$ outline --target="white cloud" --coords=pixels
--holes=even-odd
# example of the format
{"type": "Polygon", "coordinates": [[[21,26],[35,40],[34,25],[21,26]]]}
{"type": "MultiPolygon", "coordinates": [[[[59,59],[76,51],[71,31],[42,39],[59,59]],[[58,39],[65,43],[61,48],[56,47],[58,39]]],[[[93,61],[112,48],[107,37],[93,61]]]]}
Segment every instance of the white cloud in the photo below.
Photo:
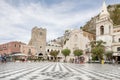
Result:
{"type": "Polygon", "coordinates": [[[18,7],[16,7],[8,3],[3,0],[0,0],[1,5],[0,6],[0,29],[0,43],[6,42],[8,41],[17,40],[28,43],[30,39],[31,35],[31,30],[34,26],[43,27],[47,28],[47,39],[50,40],[62,35],[65,29],[67,29],[73,27],[77,24],[79,24],[83,23],[89,19],[97,14],[98,12],[97,8],[95,8],[94,12],[91,8],[91,10],[82,10],[78,11],[78,10],[75,11],[72,9],[77,8],[76,3],[71,2],[67,1],[55,5],[49,6],[51,7],[41,5],[41,3],[31,3],[28,5],[22,5],[18,7]]]}

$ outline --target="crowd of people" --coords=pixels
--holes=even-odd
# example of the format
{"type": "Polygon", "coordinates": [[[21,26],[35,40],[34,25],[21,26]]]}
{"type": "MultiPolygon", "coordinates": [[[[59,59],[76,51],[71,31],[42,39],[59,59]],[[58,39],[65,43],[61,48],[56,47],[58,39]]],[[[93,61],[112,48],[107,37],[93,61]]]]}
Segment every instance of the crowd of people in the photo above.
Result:
{"type": "Polygon", "coordinates": [[[84,63],[85,59],[84,57],[80,57],[78,58],[77,58],[73,59],[75,58],[70,58],[70,61],[68,62],[73,63],[79,63],[77,64],[82,63],[84,63]]]}
{"type": "Polygon", "coordinates": [[[7,58],[6,54],[0,54],[0,63],[6,63],[7,62],[7,58]]]}

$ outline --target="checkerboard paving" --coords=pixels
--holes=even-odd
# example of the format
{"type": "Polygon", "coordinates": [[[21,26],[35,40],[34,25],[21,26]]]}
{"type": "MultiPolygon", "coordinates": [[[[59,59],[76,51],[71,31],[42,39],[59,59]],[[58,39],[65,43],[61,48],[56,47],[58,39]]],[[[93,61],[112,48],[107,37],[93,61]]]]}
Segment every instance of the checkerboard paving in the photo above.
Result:
{"type": "Polygon", "coordinates": [[[104,64],[105,65],[99,64],[79,64],[67,63],[51,62],[30,62],[32,63],[27,62],[21,63],[23,62],[15,63],[14,63],[10,62],[12,63],[0,64],[0,80],[120,80],[120,65],[104,64]]]}

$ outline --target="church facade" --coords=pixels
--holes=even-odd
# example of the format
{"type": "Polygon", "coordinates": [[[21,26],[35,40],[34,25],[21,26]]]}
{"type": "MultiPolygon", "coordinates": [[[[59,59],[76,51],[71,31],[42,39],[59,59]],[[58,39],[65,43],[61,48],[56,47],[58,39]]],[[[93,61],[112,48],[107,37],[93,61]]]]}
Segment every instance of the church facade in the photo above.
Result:
{"type": "Polygon", "coordinates": [[[63,49],[70,49],[71,53],[70,54],[67,58],[67,62],[68,61],[71,59],[75,59],[74,53],[73,55],[74,50],[79,49],[83,51],[83,53],[82,57],[86,58],[85,59],[85,63],[86,62],[88,61],[90,57],[90,53],[87,52],[91,50],[89,49],[91,49],[89,45],[91,41],[95,40],[95,35],[91,33],[84,31],[80,29],[76,29],[69,31],[69,36],[66,40],[66,42],[63,47],[63,49]]]}

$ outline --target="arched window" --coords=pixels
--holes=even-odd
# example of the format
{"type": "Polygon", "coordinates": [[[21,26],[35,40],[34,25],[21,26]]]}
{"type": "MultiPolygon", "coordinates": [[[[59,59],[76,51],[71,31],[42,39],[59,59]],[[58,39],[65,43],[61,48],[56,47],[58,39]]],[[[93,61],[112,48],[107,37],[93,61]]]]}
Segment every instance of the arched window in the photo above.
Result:
{"type": "Polygon", "coordinates": [[[120,42],[120,38],[119,37],[118,42],[120,42]]]}
{"type": "Polygon", "coordinates": [[[74,37],[74,41],[77,41],[78,40],[78,36],[76,34],[74,37]]]}
{"type": "Polygon", "coordinates": [[[104,26],[101,26],[100,29],[100,35],[103,35],[104,33],[104,26]]]}
{"type": "Polygon", "coordinates": [[[120,51],[120,47],[117,47],[117,51],[120,51]]]}
{"type": "Polygon", "coordinates": [[[49,52],[49,49],[46,51],[49,52]]]}

